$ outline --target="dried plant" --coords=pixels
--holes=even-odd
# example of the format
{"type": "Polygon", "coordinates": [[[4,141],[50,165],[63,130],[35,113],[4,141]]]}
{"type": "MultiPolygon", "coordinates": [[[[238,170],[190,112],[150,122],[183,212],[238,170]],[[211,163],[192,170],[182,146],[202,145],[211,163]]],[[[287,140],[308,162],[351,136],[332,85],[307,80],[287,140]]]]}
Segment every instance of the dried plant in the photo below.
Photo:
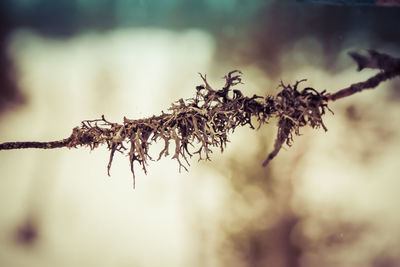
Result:
{"type": "Polygon", "coordinates": [[[179,167],[186,170],[189,165],[188,158],[196,154],[199,160],[210,160],[210,154],[213,147],[217,147],[223,152],[228,140],[229,133],[234,131],[236,127],[248,125],[252,129],[256,129],[253,124],[257,123],[257,129],[269,122],[271,118],[276,118],[278,122],[278,131],[273,151],[268,155],[263,163],[264,167],[276,156],[284,144],[291,146],[294,135],[299,135],[300,128],[308,125],[315,129],[321,127],[326,131],[327,129],[323,122],[322,117],[329,109],[327,103],[353,94],[369,88],[374,88],[381,82],[394,77],[400,75],[400,60],[387,55],[370,50],[368,56],[364,56],[358,53],[349,53],[359,66],[359,70],[366,68],[376,68],[381,70],[378,74],[364,82],[358,83],[332,94],[327,94],[325,90],[320,92],[310,87],[299,90],[299,85],[306,80],[299,81],[292,85],[281,82],[279,86],[280,92],[275,96],[245,96],[242,91],[233,88],[237,85],[242,83],[241,73],[238,69],[230,72],[225,76],[225,84],[222,89],[216,90],[211,87],[205,75],[199,74],[204,83],[196,88],[196,93],[194,97],[186,100],[180,99],[171,105],[168,111],[158,116],[143,119],[133,120],[124,117],[122,124],[110,122],[103,116],[99,119],[82,121],[81,126],[74,128],[71,135],[67,138],[59,141],[47,142],[10,142],[0,144],[0,150],[10,149],[31,148],[49,149],[63,147],[74,148],[87,145],[92,150],[103,144],[107,144],[110,154],[107,170],[109,176],[111,166],[115,152],[127,153],[133,178],[133,184],[135,184],[134,166],[136,161],[141,166],[145,173],[148,162],[154,160],[149,154],[149,148],[152,143],[161,141],[164,145],[156,160],[170,155],[170,144],[174,143],[174,151],[171,152],[172,158],[177,160],[179,167]]]}

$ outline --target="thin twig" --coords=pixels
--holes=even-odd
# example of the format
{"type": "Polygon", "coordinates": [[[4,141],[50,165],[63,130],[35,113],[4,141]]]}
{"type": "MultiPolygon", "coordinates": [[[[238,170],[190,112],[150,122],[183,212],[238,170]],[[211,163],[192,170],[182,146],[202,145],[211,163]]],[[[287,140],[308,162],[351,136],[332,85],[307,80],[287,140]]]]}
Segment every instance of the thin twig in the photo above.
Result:
{"type": "Polygon", "coordinates": [[[59,148],[68,146],[71,140],[70,136],[69,138],[64,139],[59,141],[43,142],[9,142],[1,143],[0,146],[0,150],[22,149],[28,148],[49,149],[59,148]]]}
{"type": "Polygon", "coordinates": [[[350,96],[363,90],[376,88],[380,83],[393,78],[400,75],[400,58],[394,58],[388,55],[374,51],[375,50],[369,50],[369,56],[364,56],[358,53],[354,52],[348,54],[357,62],[359,71],[365,68],[377,69],[381,69],[381,72],[363,82],[353,84],[346,88],[340,90],[334,93],[327,96],[328,101],[334,101],[341,98],[350,96]]]}

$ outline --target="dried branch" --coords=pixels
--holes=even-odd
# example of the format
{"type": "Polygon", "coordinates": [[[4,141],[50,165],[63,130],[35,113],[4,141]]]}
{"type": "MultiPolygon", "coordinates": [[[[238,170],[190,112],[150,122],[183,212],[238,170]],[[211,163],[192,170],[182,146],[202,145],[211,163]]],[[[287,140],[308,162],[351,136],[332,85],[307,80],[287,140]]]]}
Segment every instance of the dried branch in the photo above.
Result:
{"type": "Polygon", "coordinates": [[[372,89],[378,86],[382,82],[400,75],[400,58],[394,58],[386,54],[380,53],[374,50],[368,50],[369,56],[364,56],[356,52],[350,52],[349,55],[357,62],[358,66],[358,72],[365,68],[379,69],[381,71],[374,76],[363,82],[357,83],[336,92],[336,93],[328,95],[328,101],[334,101],[341,98],[346,97],[361,91],[365,89],[372,89]]]}
{"type": "Polygon", "coordinates": [[[107,121],[103,115],[100,119],[82,121],[81,126],[74,128],[72,134],[67,138],[60,141],[46,142],[10,142],[0,144],[0,150],[27,148],[38,148],[47,149],[63,147],[74,148],[87,145],[92,150],[105,143],[110,151],[109,163],[106,169],[110,176],[110,170],[115,152],[127,153],[133,178],[133,184],[135,184],[134,163],[139,163],[145,173],[148,162],[154,159],[148,154],[150,144],[160,141],[164,142],[164,147],[159,154],[157,160],[168,156],[170,152],[170,144],[173,143],[175,147],[172,158],[177,160],[180,169],[186,169],[189,164],[188,158],[197,153],[199,160],[210,160],[210,155],[213,147],[219,147],[222,153],[228,141],[228,134],[234,131],[236,127],[248,125],[251,129],[255,129],[253,123],[258,122],[258,128],[274,117],[278,120],[278,131],[273,151],[268,155],[263,163],[264,167],[276,156],[284,144],[291,146],[294,135],[300,135],[300,128],[308,125],[315,129],[321,127],[326,131],[322,118],[328,108],[327,103],[348,96],[365,89],[374,88],[381,82],[394,77],[400,75],[400,64],[398,59],[371,50],[369,58],[356,53],[350,54],[359,66],[359,70],[372,67],[380,69],[380,73],[364,82],[358,83],[332,94],[326,94],[325,90],[321,92],[309,87],[299,90],[298,86],[306,80],[297,81],[294,85],[280,83],[280,92],[275,96],[257,96],[247,97],[239,90],[232,87],[242,83],[241,72],[237,70],[231,71],[224,77],[226,82],[223,88],[219,90],[214,90],[207,81],[206,75],[199,74],[205,84],[196,87],[196,93],[194,97],[186,100],[180,99],[171,106],[166,113],[148,118],[135,120],[124,118],[122,124],[107,121]]]}

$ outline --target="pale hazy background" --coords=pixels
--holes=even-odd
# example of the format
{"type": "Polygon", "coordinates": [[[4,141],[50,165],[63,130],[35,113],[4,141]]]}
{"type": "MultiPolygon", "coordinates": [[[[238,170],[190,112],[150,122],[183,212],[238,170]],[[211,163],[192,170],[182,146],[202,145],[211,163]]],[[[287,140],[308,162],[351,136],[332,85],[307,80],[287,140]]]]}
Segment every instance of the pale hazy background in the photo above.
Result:
{"type": "MultiPolygon", "coordinates": [[[[362,93],[331,104],[335,115],[327,114],[324,122],[330,131],[304,129],[291,148],[283,149],[267,169],[260,166],[274,143],[275,121],[256,132],[247,128],[239,129],[233,134],[224,155],[215,150],[211,162],[198,162],[194,157],[188,172],[179,173],[177,162],[167,158],[151,163],[145,176],[136,165],[136,189],[132,190],[132,179],[127,156],[117,154],[108,178],[106,171],[109,154],[104,146],[90,152],[87,148],[75,149],[0,151],[0,266],[274,266],[278,267],[351,266],[391,267],[400,265],[400,218],[399,214],[400,188],[399,172],[400,132],[399,79],[382,84],[377,90],[362,93]]],[[[1,34],[1,92],[0,141],[45,141],[66,138],[82,120],[99,118],[103,113],[109,121],[122,122],[124,116],[135,119],[159,114],[177,99],[192,97],[201,80],[197,72],[207,73],[211,84],[217,88],[223,85],[223,77],[229,70],[240,69],[244,72],[244,84],[239,87],[246,94],[275,94],[280,79],[289,84],[307,77],[307,86],[333,91],[370,77],[375,71],[355,72],[356,66],[347,56],[347,51],[372,48],[400,57],[400,31],[395,27],[400,21],[400,9],[365,7],[336,7],[290,1],[177,1],[66,1],[4,1],[1,34]]],[[[161,145],[154,144],[154,154],[161,145]]]]}

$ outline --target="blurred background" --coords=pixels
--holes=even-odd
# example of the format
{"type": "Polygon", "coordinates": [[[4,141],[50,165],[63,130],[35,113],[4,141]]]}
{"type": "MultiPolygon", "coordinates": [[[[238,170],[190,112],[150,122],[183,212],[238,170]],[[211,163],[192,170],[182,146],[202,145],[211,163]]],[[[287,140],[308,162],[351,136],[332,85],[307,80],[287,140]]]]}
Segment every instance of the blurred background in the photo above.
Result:
{"type": "MultiPolygon", "coordinates": [[[[233,133],[225,154],[215,150],[211,162],[199,162],[193,157],[189,171],[180,173],[176,162],[166,158],[150,164],[147,176],[136,167],[136,189],[132,190],[132,178],[127,157],[116,154],[109,178],[106,173],[108,152],[104,146],[92,151],[85,148],[76,149],[0,151],[0,266],[272,266],[276,267],[351,266],[389,267],[400,266],[400,217],[398,210],[400,187],[398,158],[400,150],[400,90],[399,78],[380,85],[377,89],[346,98],[330,105],[335,114],[327,114],[324,119],[329,131],[304,129],[291,148],[283,149],[266,169],[260,165],[272,147],[276,132],[274,121],[256,132],[244,127],[233,133]]],[[[332,92],[368,78],[376,72],[369,70],[358,73],[347,52],[374,49],[400,58],[400,8],[375,6],[373,1],[352,1],[350,5],[340,5],[340,1],[192,0],[2,0],[0,4],[0,142],[17,141],[46,141],[66,138],[82,120],[99,118],[103,113],[109,121],[122,122],[124,116],[136,119],[159,114],[177,99],[192,97],[201,81],[198,72],[205,73],[214,89],[224,85],[223,75],[236,68],[244,71],[244,85],[237,87],[247,94],[276,94],[279,82],[291,83],[306,78],[304,85],[332,92]]],[[[154,154],[161,147],[154,144],[154,154]]]]}

